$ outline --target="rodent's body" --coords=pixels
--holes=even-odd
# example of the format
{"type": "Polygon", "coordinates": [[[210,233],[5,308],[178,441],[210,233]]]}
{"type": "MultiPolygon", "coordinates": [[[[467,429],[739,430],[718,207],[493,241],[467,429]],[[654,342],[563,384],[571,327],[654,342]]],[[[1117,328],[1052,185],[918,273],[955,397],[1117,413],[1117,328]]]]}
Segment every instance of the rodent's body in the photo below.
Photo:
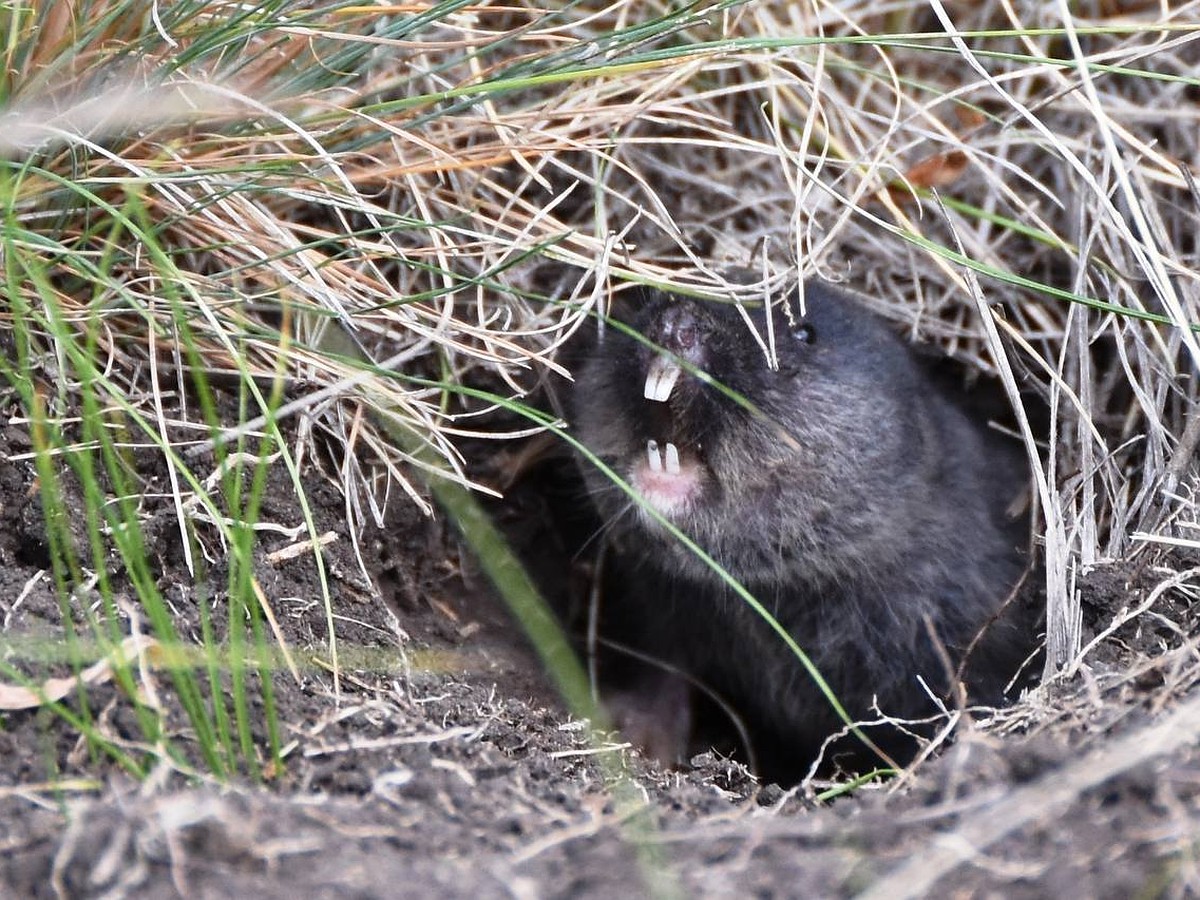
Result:
{"type": "MultiPolygon", "coordinates": [[[[873,703],[889,717],[920,717],[936,710],[928,693],[944,696],[966,650],[998,611],[1023,569],[1006,508],[1020,489],[1019,466],[932,382],[906,345],[850,297],[823,284],[808,283],[803,316],[794,298],[791,318],[774,309],[776,370],[735,306],[648,293],[629,323],[655,347],[611,329],[580,370],[573,418],[579,438],[654,508],[693,540],[765,606],[811,658],[853,718],[874,718],[873,703]],[[694,372],[702,371],[743,399],[733,399],[694,372]]],[[[759,750],[775,747],[774,773],[794,774],[842,723],[783,640],[699,558],[594,466],[584,463],[585,478],[626,573],[620,596],[607,595],[615,640],[681,669],[722,696],[745,718],[759,750]]],[[[973,700],[996,704],[1032,637],[1011,621],[990,627],[972,649],[964,676],[973,700]]],[[[768,333],[762,308],[746,311],[764,340],[768,333]]]]}

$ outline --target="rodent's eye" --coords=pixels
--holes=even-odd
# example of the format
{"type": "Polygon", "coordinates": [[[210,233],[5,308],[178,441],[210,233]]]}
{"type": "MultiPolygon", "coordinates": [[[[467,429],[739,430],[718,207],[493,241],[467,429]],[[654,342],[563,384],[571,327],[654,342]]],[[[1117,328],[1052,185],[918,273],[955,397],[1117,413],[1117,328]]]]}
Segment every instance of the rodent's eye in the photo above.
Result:
{"type": "Polygon", "coordinates": [[[816,330],[812,325],[806,322],[800,322],[792,329],[792,336],[797,342],[807,344],[813,344],[816,340],[816,330]]]}

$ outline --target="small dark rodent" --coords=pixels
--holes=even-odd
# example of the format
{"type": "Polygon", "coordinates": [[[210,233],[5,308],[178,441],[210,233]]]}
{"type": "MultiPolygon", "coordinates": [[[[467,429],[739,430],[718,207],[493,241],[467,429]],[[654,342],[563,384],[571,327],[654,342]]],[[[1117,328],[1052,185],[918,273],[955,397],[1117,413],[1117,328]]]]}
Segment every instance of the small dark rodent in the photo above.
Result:
{"type": "MultiPolygon", "coordinates": [[[[970,647],[962,677],[971,700],[995,706],[1033,643],[1032,626],[1013,612],[993,621],[1023,570],[1023,528],[1005,513],[1024,485],[1019,456],[969,417],[899,338],[850,296],[821,283],[808,282],[801,315],[799,296],[772,308],[776,369],[736,306],[643,290],[627,322],[654,347],[611,327],[578,370],[572,416],[579,440],[757,597],[808,654],[853,719],[875,719],[874,704],[887,716],[912,720],[937,711],[929,693],[950,698],[953,675],[970,647]],[[737,401],[710,383],[717,382],[749,402],[737,401]]],[[[782,781],[801,777],[825,739],[844,725],[785,643],[718,575],[593,465],[583,460],[584,477],[613,546],[617,572],[605,592],[602,630],[612,643],[667,665],[636,667],[613,710],[657,756],[682,756],[692,726],[685,684],[699,682],[723,698],[744,720],[762,775],[782,781]]],[[[893,727],[868,732],[886,750],[903,758],[916,749],[911,737],[893,727]]],[[[766,314],[760,304],[744,310],[765,342],[766,314]]],[[[848,737],[837,748],[853,754],[862,744],[848,737]]]]}

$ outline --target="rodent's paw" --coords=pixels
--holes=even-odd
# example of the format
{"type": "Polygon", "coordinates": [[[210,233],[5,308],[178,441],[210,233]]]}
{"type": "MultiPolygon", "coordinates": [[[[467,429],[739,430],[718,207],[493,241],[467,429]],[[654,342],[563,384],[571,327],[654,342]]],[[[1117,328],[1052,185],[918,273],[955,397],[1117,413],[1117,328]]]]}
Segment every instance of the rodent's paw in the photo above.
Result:
{"type": "Polygon", "coordinates": [[[691,690],[683,676],[664,672],[651,677],[645,677],[634,685],[608,694],[605,698],[605,705],[623,738],[667,768],[677,766],[686,761],[692,732],[691,690]]]}

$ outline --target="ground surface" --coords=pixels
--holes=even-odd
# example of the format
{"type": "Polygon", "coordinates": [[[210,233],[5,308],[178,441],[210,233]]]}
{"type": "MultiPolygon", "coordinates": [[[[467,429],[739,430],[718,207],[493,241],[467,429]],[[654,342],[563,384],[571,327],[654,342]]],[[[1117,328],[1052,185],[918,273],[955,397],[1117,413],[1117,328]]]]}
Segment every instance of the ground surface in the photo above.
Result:
{"type": "MultiPolygon", "coordinates": [[[[396,501],[387,527],[364,535],[360,551],[375,585],[362,580],[339,494],[315,476],[309,489],[331,574],[344,669],[335,693],[314,564],[309,556],[271,557],[295,539],[267,540],[257,577],[298,660],[300,681],[283,672],[274,681],[286,748],[285,769],[261,785],[245,779],[224,786],[163,768],[141,785],[87,750],[47,709],[0,714],[0,881],[7,896],[116,897],[589,897],[677,891],[686,896],[881,896],[1131,897],[1175,896],[1200,890],[1195,858],[1200,826],[1200,708],[1188,695],[1200,666],[1191,638],[1196,617],[1183,590],[1163,590],[1152,607],[1104,641],[1079,677],[994,721],[963,728],[957,743],[904,778],[829,802],[758,785],[737,765],[709,756],[676,773],[645,765],[617,745],[592,748],[548,689],[534,661],[449,530],[396,501]],[[616,789],[603,759],[627,758],[633,783],[616,789]]],[[[6,639],[58,634],[61,611],[50,582],[27,435],[18,422],[0,435],[0,603],[6,639]]],[[[220,604],[219,590],[206,597],[186,571],[169,499],[156,500],[153,483],[146,492],[150,554],[185,635],[197,633],[199,603],[220,604]]],[[[1128,566],[1099,569],[1083,585],[1094,630],[1199,560],[1146,554],[1128,566]]],[[[132,702],[108,683],[88,689],[100,730],[119,741],[134,741],[132,702]]],[[[277,481],[262,519],[292,527],[301,521],[286,480],[277,481]]]]}

